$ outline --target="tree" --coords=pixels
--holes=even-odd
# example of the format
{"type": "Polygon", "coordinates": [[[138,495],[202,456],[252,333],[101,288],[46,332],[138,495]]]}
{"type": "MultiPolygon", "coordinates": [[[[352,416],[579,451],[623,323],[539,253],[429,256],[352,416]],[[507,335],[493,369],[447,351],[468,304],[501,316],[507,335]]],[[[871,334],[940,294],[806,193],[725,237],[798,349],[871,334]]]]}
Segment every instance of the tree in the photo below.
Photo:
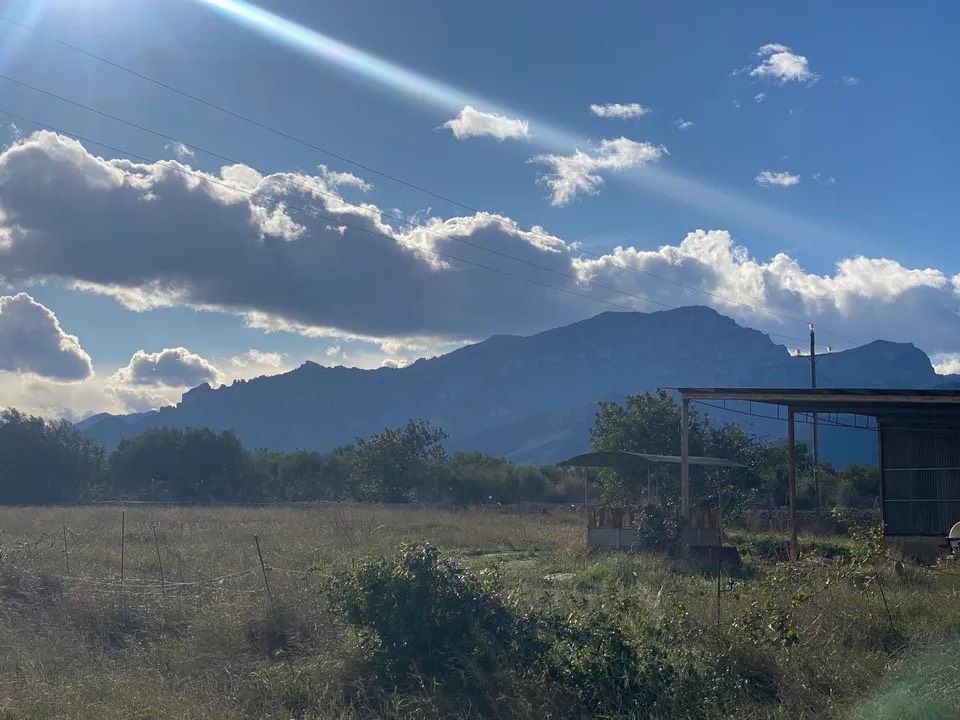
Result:
{"type": "Polygon", "coordinates": [[[76,499],[93,490],[106,480],[105,450],[99,444],[82,436],[73,425],[63,420],[51,422],[10,409],[0,411],[0,502],[14,504],[37,504],[59,502],[76,499]]]}
{"type": "Polygon", "coordinates": [[[162,496],[175,500],[234,499],[243,486],[244,455],[240,440],[233,431],[215,432],[207,428],[196,429],[152,428],[135,437],[122,441],[110,458],[110,465],[115,485],[120,489],[143,495],[162,496]]]}
{"type": "MultiPolygon", "coordinates": [[[[655,394],[645,393],[627,397],[622,405],[615,402],[600,402],[591,433],[591,443],[594,451],[622,451],[674,455],[680,455],[680,411],[675,401],[663,390],[655,394]]],[[[625,504],[635,500],[639,491],[646,488],[648,481],[661,489],[661,496],[672,502],[679,498],[679,476],[676,470],[668,467],[651,465],[649,471],[640,474],[605,471],[599,473],[600,494],[603,501],[609,504],[625,504]]],[[[705,419],[691,411],[690,416],[690,454],[701,454],[707,425],[705,419]]]]}
{"type": "Polygon", "coordinates": [[[350,476],[354,497],[361,500],[381,502],[430,501],[439,500],[447,457],[442,442],[447,436],[444,431],[423,420],[410,420],[403,428],[388,429],[368,439],[357,439],[350,476]]]}

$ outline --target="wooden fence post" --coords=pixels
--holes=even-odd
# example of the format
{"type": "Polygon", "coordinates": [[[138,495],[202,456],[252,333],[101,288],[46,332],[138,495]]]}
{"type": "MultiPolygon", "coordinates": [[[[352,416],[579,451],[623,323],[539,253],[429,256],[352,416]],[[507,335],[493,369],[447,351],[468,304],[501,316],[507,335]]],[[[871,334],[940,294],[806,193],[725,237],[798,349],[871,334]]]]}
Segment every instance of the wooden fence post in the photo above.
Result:
{"type": "Polygon", "coordinates": [[[258,537],[258,535],[254,534],[255,541],[259,559],[261,566],[264,582],[269,601],[272,611],[274,608],[274,599],[269,584],[267,570],[263,558],[258,537]]]}
{"type": "Polygon", "coordinates": [[[63,524],[63,547],[64,557],[66,569],[66,574],[68,577],[71,575],[70,570],[69,556],[68,549],[66,528],[63,524]]]}
{"type": "Polygon", "coordinates": [[[121,552],[120,556],[121,562],[120,574],[121,586],[123,585],[125,577],[125,511],[121,511],[121,552]]]}
{"type": "Polygon", "coordinates": [[[164,574],[161,556],[158,539],[156,524],[153,524],[153,532],[155,540],[155,545],[158,562],[162,595],[165,596],[165,585],[164,574]]]}

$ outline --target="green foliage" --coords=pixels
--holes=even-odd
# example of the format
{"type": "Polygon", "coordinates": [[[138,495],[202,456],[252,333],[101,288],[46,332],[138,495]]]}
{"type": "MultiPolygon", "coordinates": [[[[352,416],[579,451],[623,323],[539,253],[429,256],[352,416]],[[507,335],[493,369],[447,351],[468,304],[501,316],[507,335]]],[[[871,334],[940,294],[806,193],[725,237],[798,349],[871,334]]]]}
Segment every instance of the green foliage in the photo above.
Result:
{"type": "Polygon", "coordinates": [[[529,629],[489,587],[488,578],[472,576],[439,555],[437,549],[429,545],[405,544],[396,559],[365,562],[335,577],[328,590],[331,602],[343,612],[347,621],[358,627],[368,662],[379,670],[393,683],[403,687],[414,674],[450,681],[488,673],[510,656],[521,662],[532,638],[529,629]]]}
{"type": "Polygon", "coordinates": [[[675,679],[665,648],[650,638],[645,643],[630,638],[618,624],[602,611],[579,616],[573,614],[563,621],[550,624],[554,634],[545,655],[539,660],[550,679],[576,698],[579,705],[589,713],[606,714],[630,712],[642,707],[649,715],[655,715],[673,686],[675,679]]]}
{"type": "Polygon", "coordinates": [[[109,459],[114,483],[121,491],[148,492],[149,496],[177,500],[207,500],[211,498],[232,498],[236,495],[238,482],[242,477],[244,454],[238,437],[231,431],[216,433],[206,428],[196,429],[153,428],[133,438],[122,441],[109,459]]]}
{"type": "Polygon", "coordinates": [[[334,577],[327,591],[332,602],[357,629],[365,662],[389,687],[410,690],[427,682],[457,696],[457,706],[493,704],[492,685],[519,678],[537,685],[540,695],[562,698],[569,716],[634,714],[641,709],[650,717],[677,705],[681,670],[669,651],[670,638],[650,630],[631,635],[605,608],[559,616],[533,610],[523,611],[497,590],[497,577],[488,572],[472,575],[444,558],[431,545],[404,545],[397,558],[365,562],[334,577]]]}
{"type": "Polygon", "coordinates": [[[435,501],[440,499],[440,489],[444,480],[446,455],[442,442],[447,437],[445,432],[422,420],[411,420],[401,429],[387,429],[371,438],[358,440],[354,453],[351,477],[355,497],[362,500],[382,502],[435,501]]]}
{"type": "Polygon", "coordinates": [[[446,482],[448,486],[447,494],[455,503],[465,505],[492,502],[507,504],[530,500],[583,500],[582,480],[573,477],[565,498],[562,483],[569,473],[553,467],[541,467],[517,465],[498,457],[478,452],[460,452],[454,453],[447,463],[446,482]]]}
{"type": "Polygon", "coordinates": [[[674,550],[679,546],[682,532],[682,522],[676,507],[666,507],[648,504],[634,508],[633,521],[632,525],[639,531],[640,547],[647,549],[664,550],[674,550]]]}
{"type": "Polygon", "coordinates": [[[0,411],[0,503],[13,504],[37,504],[70,501],[89,494],[106,480],[107,472],[105,453],[100,445],[83,437],[71,424],[63,420],[50,422],[9,409],[0,411]]]}
{"type": "MultiPolygon", "coordinates": [[[[745,508],[761,505],[784,506],[787,498],[787,453],[785,445],[775,445],[759,440],[736,424],[713,425],[702,415],[691,409],[689,420],[689,451],[691,455],[706,455],[738,461],[744,465],[743,469],[691,467],[691,491],[694,502],[716,507],[719,501],[727,515],[733,515],[745,508]]],[[[592,448],[596,451],[623,451],[673,455],[680,455],[680,409],[671,396],[660,390],[657,394],[646,393],[627,397],[624,403],[601,402],[591,432],[592,448]]],[[[653,465],[642,474],[604,470],[599,473],[600,500],[607,505],[628,505],[634,503],[639,495],[645,495],[649,486],[659,488],[658,501],[669,505],[679,503],[679,475],[674,467],[653,465]]],[[[801,479],[811,476],[812,463],[805,447],[801,444],[797,446],[797,468],[801,479]]],[[[808,497],[813,498],[812,486],[808,497]]]]}

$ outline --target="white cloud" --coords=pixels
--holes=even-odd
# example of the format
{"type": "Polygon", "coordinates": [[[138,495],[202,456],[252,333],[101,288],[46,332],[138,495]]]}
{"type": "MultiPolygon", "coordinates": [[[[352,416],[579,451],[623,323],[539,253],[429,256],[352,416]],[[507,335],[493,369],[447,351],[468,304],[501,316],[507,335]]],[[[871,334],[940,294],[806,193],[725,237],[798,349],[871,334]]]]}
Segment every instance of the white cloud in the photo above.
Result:
{"type": "Polygon", "coordinates": [[[639,118],[649,113],[650,109],[638,103],[610,103],[606,104],[590,104],[590,110],[593,115],[603,118],[628,119],[639,118]]]}
{"type": "Polygon", "coordinates": [[[230,364],[235,368],[243,370],[251,367],[262,366],[275,369],[281,368],[285,362],[285,354],[278,352],[273,352],[263,351],[256,349],[250,349],[245,353],[230,357],[230,364]]]}
{"type": "Polygon", "coordinates": [[[127,365],[116,372],[113,379],[116,384],[126,386],[161,386],[179,388],[191,387],[204,383],[217,383],[220,378],[220,372],[213,364],[203,357],[183,347],[168,348],[152,353],[141,350],[136,351],[127,365]]]}
{"type": "Polygon", "coordinates": [[[678,118],[674,123],[676,128],[681,131],[689,129],[694,127],[696,125],[692,121],[686,120],[682,118],[678,118]]]}
{"type": "Polygon", "coordinates": [[[948,354],[936,356],[932,358],[934,369],[938,374],[943,375],[960,374],[960,354],[948,354]]]}
{"type": "Polygon", "coordinates": [[[853,76],[848,75],[844,75],[839,78],[840,82],[848,86],[857,86],[860,82],[860,78],[853,76]]]}
{"type": "Polygon", "coordinates": [[[371,184],[362,178],[348,172],[343,172],[330,170],[326,165],[320,164],[317,168],[319,176],[325,184],[332,188],[351,187],[357,188],[365,192],[369,192],[372,188],[371,184]]]}
{"type": "Polygon", "coordinates": [[[506,139],[526,139],[530,137],[529,121],[517,118],[512,118],[496,113],[486,113],[467,105],[460,112],[457,116],[444,123],[442,127],[450,129],[455,137],[460,140],[473,137],[486,136],[495,138],[501,142],[506,139]]]}
{"type": "MultiPolygon", "coordinates": [[[[960,278],[933,268],[909,268],[889,258],[850,257],[822,276],[804,270],[799,260],[781,253],[768,260],[755,259],[724,230],[694,231],[679,242],[651,250],[623,247],[589,260],[580,258],[576,246],[537,227],[525,229],[509,218],[485,213],[463,217],[429,218],[421,227],[403,232],[388,227],[373,204],[351,205],[337,197],[321,177],[282,173],[262,176],[234,168],[218,176],[201,173],[184,176],[175,160],[144,164],[95,157],[73,141],[48,133],[35,135],[0,154],[0,222],[10,239],[0,247],[0,273],[9,281],[53,279],[87,292],[99,292],[143,313],[155,307],[178,306],[232,313],[269,332],[296,332],[348,348],[352,364],[377,368],[385,358],[411,358],[440,352],[495,333],[526,334],[581,319],[610,307],[431,254],[435,251],[549,283],[569,292],[613,301],[622,307],[647,311],[661,307],[636,296],[667,305],[709,304],[747,324],[792,336],[803,330],[791,322],[740,305],[745,302],[785,315],[811,319],[827,329],[855,338],[913,341],[930,352],[960,353],[960,278]],[[225,176],[246,177],[257,197],[215,184],[225,176]],[[550,269],[541,271],[480,250],[478,245],[550,269]],[[293,211],[294,205],[316,208],[323,220],[293,211]],[[623,292],[622,296],[586,284],[590,279],[623,292]],[[327,224],[349,226],[344,234],[324,229],[327,224]]],[[[36,381],[31,407],[46,407],[75,398],[74,408],[89,407],[104,385],[99,376],[58,394],[36,381]]],[[[17,401],[20,379],[9,377],[0,385],[0,403],[17,401]]],[[[210,363],[236,377],[230,358],[211,358],[210,363]]],[[[157,395],[168,391],[159,385],[146,387],[157,395]]],[[[121,407],[119,399],[102,400],[121,407]]]]}
{"type": "Polygon", "coordinates": [[[749,72],[750,76],[779,83],[783,85],[789,82],[796,82],[808,84],[814,83],[820,77],[810,70],[808,59],[804,56],[795,53],[787,46],[776,43],[770,43],[760,47],[757,52],[758,57],[763,58],[760,64],[752,68],[749,72]]]}
{"type": "Polygon", "coordinates": [[[814,173],[811,177],[814,181],[824,185],[832,185],[836,184],[836,179],[832,176],[821,173],[814,173]]]}
{"type": "Polygon", "coordinates": [[[767,96],[766,93],[760,92],[761,93],[757,93],[754,97],[754,101],[758,104],[763,103],[767,96]]]}
{"type": "Polygon", "coordinates": [[[752,306],[780,314],[813,319],[824,332],[824,341],[839,347],[847,344],[829,335],[828,330],[865,342],[878,338],[916,343],[929,352],[960,352],[960,275],[950,278],[936,268],[910,269],[891,259],[858,256],[840,261],[832,275],[819,275],[806,272],[797,260],[782,252],[765,262],[754,259],[744,247],[736,245],[727,230],[697,231],[689,233],[678,246],[666,245],[655,251],[619,247],[601,258],[576,260],[575,265],[584,278],[592,278],[626,292],[635,292],[673,305],[708,304],[746,324],[771,331],[792,334],[803,330],[794,323],[748,307],[752,306]],[[650,281],[649,274],[655,274],[676,284],[650,281]],[[711,293],[709,298],[689,288],[711,293]]]}
{"type": "Polygon", "coordinates": [[[22,292],[12,296],[0,296],[0,371],[22,374],[29,374],[55,381],[71,382],[84,380],[93,374],[91,358],[82,348],[77,337],[64,332],[55,314],[28,294],[22,292]]]}
{"type": "Polygon", "coordinates": [[[738,109],[742,106],[739,100],[734,99],[733,101],[732,99],[732,105],[734,109],[738,109]]]}
{"type": "Polygon", "coordinates": [[[668,153],[665,147],[620,137],[616,139],[603,139],[595,152],[585,152],[578,149],[571,155],[540,155],[530,161],[549,166],[550,170],[539,178],[551,191],[551,204],[556,205],[565,205],[581,194],[597,194],[604,183],[600,171],[621,171],[643,165],[658,160],[668,153]]]}
{"type": "Polygon", "coordinates": [[[164,146],[164,149],[172,154],[179,159],[184,160],[188,160],[195,157],[195,152],[188,146],[181,142],[173,142],[164,146]]]}
{"type": "Polygon", "coordinates": [[[757,184],[766,187],[789,187],[799,184],[800,180],[800,176],[784,171],[777,171],[763,170],[754,178],[757,184]]]}

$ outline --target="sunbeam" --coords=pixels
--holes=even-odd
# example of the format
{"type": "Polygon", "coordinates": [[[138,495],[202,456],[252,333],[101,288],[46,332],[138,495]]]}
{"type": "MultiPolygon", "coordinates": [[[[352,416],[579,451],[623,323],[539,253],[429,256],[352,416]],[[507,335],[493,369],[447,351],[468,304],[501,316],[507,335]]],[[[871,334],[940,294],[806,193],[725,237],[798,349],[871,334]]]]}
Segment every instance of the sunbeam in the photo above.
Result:
{"type": "MultiPolygon", "coordinates": [[[[323,62],[332,64],[393,92],[399,92],[413,100],[452,114],[467,105],[513,117],[521,117],[530,121],[532,144],[543,151],[566,154],[593,145],[590,139],[491,100],[464,91],[451,85],[401,66],[259,7],[245,0],[193,0],[220,12],[226,17],[276,41],[297,49],[323,62]]],[[[677,172],[650,164],[621,174],[621,178],[644,190],[709,213],[711,222],[719,218],[737,224],[742,223],[800,245],[807,245],[828,240],[835,245],[864,249],[865,243],[811,221],[754,201],[748,197],[710,185],[677,172]]]]}

